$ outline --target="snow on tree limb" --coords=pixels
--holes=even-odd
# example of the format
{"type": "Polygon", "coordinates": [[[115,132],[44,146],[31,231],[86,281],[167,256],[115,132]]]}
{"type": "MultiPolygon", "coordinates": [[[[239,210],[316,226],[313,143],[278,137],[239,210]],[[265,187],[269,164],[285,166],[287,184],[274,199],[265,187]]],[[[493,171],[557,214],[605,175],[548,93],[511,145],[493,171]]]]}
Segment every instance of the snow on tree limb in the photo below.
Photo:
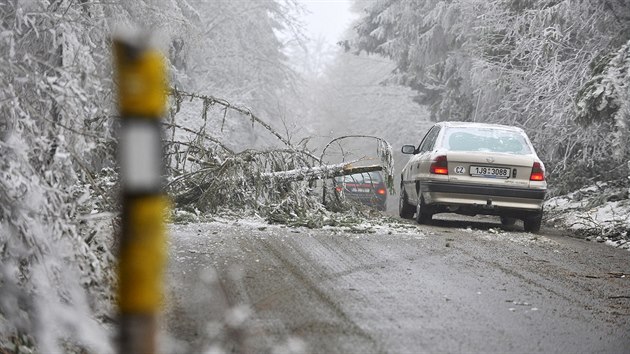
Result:
{"type": "Polygon", "coordinates": [[[618,161],[628,160],[630,151],[620,146],[618,142],[627,140],[627,119],[618,119],[624,114],[616,115],[614,96],[628,90],[621,79],[628,71],[621,62],[611,62],[612,57],[620,57],[629,38],[630,22],[622,20],[630,8],[628,1],[556,1],[536,0],[530,1],[488,0],[455,1],[423,0],[412,3],[396,0],[383,0],[366,5],[364,14],[357,25],[358,37],[354,42],[354,50],[382,54],[398,63],[391,79],[409,86],[419,93],[417,101],[431,109],[433,120],[470,120],[517,125],[527,130],[541,157],[547,163],[560,191],[577,187],[586,182],[583,176],[596,177],[612,163],[622,168],[605,178],[619,178],[625,168],[618,161]],[[588,130],[575,121],[593,121],[588,130]],[[613,144],[608,143],[612,135],[614,139],[613,144]]]}
{"type": "Polygon", "coordinates": [[[380,165],[376,165],[355,167],[351,166],[353,162],[329,165],[325,165],[312,167],[306,167],[286,171],[270,172],[261,174],[262,178],[272,179],[279,182],[290,181],[312,180],[328,178],[370,172],[382,171],[384,168],[380,165]]]}
{"type": "MultiPolygon", "coordinates": [[[[212,96],[193,93],[183,91],[176,88],[171,88],[170,93],[177,101],[181,101],[182,98],[197,99],[202,100],[204,104],[204,109],[203,114],[207,114],[207,110],[210,106],[217,105],[224,107],[224,113],[228,110],[232,110],[241,114],[245,118],[251,119],[252,123],[257,123],[267,130],[279,140],[287,146],[294,147],[291,143],[269,124],[265,121],[256,115],[248,108],[232,104],[228,101],[224,99],[212,96]]],[[[310,157],[317,160],[316,156],[311,154],[310,157]]]]}

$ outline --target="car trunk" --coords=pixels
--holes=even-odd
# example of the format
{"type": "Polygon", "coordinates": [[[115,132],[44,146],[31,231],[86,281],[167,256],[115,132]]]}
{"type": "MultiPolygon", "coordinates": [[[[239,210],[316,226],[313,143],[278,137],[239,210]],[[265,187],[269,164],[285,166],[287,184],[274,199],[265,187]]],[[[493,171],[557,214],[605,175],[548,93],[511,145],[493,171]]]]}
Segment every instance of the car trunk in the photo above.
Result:
{"type": "Polygon", "coordinates": [[[449,175],[449,181],[476,184],[509,186],[517,188],[528,188],[530,183],[529,179],[535,158],[531,155],[520,155],[486,152],[472,152],[448,151],[447,156],[449,175]]]}

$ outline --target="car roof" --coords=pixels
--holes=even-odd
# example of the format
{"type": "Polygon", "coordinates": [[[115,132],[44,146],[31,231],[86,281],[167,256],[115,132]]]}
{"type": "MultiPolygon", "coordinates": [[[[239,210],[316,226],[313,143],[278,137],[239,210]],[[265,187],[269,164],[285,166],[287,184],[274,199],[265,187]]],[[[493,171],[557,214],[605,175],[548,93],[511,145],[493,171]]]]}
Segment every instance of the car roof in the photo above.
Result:
{"type": "Polygon", "coordinates": [[[443,121],[435,124],[444,127],[464,127],[464,128],[468,127],[473,128],[473,127],[482,128],[491,128],[509,130],[523,132],[523,129],[513,126],[498,124],[481,123],[473,122],[451,121],[443,121]]]}

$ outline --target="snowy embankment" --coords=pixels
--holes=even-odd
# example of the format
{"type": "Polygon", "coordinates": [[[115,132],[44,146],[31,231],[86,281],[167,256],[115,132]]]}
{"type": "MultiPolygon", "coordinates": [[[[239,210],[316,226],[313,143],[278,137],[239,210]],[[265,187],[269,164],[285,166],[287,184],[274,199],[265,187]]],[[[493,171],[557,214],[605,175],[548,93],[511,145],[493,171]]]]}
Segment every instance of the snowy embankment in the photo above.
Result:
{"type": "Polygon", "coordinates": [[[630,250],[630,208],[629,189],[626,183],[606,183],[600,182],[565,195],[552,198],[545,203],[546,218],[545,222],[550,226],[566,229],[575,233],[575,235],[600,242],[604,242],[612,246],[630,250]]]}

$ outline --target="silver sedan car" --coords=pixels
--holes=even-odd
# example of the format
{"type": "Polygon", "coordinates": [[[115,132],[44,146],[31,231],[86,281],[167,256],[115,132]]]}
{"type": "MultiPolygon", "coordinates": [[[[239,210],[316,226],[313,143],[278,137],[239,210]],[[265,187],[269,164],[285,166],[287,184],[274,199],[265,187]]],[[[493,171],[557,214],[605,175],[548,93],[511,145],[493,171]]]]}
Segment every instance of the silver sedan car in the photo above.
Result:
{"type": "Polygon", "coordinates": [[[403,145],[402,153],[413,155],[402,171],[399,213],[402,218],[415,218],[420,223],[429,223],[434,214],[447,212],[465,215],[499,215],[504,225],[513,225],[517,219],[523,219],[525,231],[538,232],[541,226],[544,200],[547,188],[544,165],[537,155],[527,135],[521,128],[502,125],[462,122],[441,122],[434,125],[428,132],[417,147],[413,145],[403,145]]]}

